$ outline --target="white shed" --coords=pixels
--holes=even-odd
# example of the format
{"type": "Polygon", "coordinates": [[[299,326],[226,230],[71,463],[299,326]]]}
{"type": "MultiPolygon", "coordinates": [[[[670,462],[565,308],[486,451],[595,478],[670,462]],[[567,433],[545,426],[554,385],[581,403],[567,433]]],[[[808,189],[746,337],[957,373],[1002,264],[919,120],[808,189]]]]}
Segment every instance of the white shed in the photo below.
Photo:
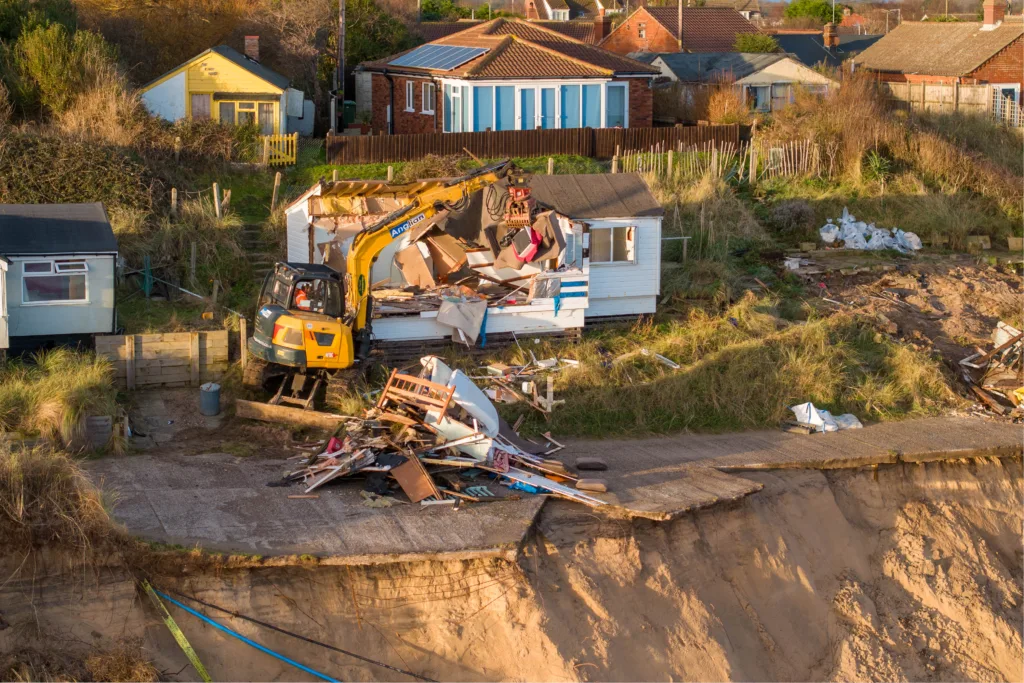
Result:
{"type": "MultiPolygon", "coordinates": [[[[587,318],[655,313],[660,286],[661,236],[663,209],[638,174],[534,175],[528,183],[540,207],[553,209],[564,218],[559,222],[567,245],[550,277],[562,278],[564,286],[579,289],[572,297],[554,302],[534,300],[531,305],[500,306],[489,312],[488,331],[540,332],[583,327],[587,318]]],[[[399,206],[386,199],[367,200],[363,215],[328,218],[319,215],[319,195],[331,191],[332,183],[316,184],[286,208],[288,262],[323,263],[326,243],[342,242],[365,225],[372,225],[399,206]]],[[[431,319],[437,315],[432,312],[409,316],[390,316],[374,323],[374,333],[378,339],[401,340],[442,338],[451,332],[431,319]]],[[[372,269],[371,281],[393,287],[404,285],[403,275],[394,262],[395,253],[409,245],[405,238],[399,238],[382,252],[372,269]]],[[[469,254],[470,264],[481,258],[493,260],[486,248],[469,254]]]]}

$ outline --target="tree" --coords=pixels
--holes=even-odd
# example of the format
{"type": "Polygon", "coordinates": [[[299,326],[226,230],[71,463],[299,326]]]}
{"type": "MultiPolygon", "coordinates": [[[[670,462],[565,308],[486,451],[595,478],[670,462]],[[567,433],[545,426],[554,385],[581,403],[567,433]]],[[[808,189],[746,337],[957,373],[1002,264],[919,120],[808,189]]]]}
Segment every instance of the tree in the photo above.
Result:
{"type": "MultiPolygon", "coordinates": [[[[810,18],[823,23],[831,22],[833,17],[833,8],[831,3],[826,0],[792,0],[785,10],[785,17],[789,19],[810,18]]],[[[837,4],[835,10],[835,15],[838,20],[842,15],[842,10],[841,6],[837,4]]]]}
{"type": "Polygon", "coordinates": [[[0,41],[13,42],[23,33],[40,26],[47,26],[51,24],[60,24],[71,31],[77,27],[77,14],[71,0],[0,0],[0,41]]]}
{"type": "Polygon", "coordinates": [[[736,52],[745,53],[774,53],[780,51],[780,47],[774,37],[765,34],[751,33],[742,33],[737,35],[733,48],[736,52]]]}
{"type": "Polygon", "coordinates": [[[460,6],[451,0],[423,0],[420,6],[422,21],[455,21],[461,18],[469,18],[472,12],[469,8],[460,6]]]}

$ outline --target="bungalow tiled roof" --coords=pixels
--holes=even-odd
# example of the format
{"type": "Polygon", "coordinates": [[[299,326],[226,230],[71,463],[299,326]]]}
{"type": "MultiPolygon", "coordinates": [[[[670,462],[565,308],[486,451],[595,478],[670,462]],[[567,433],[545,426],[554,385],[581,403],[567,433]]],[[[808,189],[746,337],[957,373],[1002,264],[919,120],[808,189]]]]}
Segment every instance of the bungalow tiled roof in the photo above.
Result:
{"type": "Polygon", "coordinates": [[[856,59],[857,65],[874,71],[943,76],[963,76],[972,72],[1024,34],[1024,22],[1009,19],[989,30],[984,30],[982,22],[904,22],[862,52],[856,59]],[[935,46],[936,49],[922,49],[922,46],[935,46]]]}
{"type": "Polygon", "coordinates": [[[396,66],[392,63],[400,55],[362,64],[363,69],[375,71],[387,70],[394,73],[435,74],[470,79],[576,78],[601,77],[626,74],[657,75],[656,69],[631,59],[582,42],[534,22],[499,18],[432,41],[429,45],[486,48],[485,52],[450,70],[443,70],[396,66]]]}
{"type": "Polygon", "coordinates": [[[583,20],[558,21],[532,20],[532,23],[538,24],[549,30],[555,31],[561,34],[589,45],[594,45],[594,25],[593,21],[583,20]]]}
{"type": "MultiPolygon", "coordinates": [[[[724,52],[732,50],[738,34],[749,33],[759,33],[759,29],[734,9],[726,7],[683,7],[683,50],[694,52],[724,52]]],[[[679,31],[678,8],[673,6],[665,7],[646,7],[647,12],[657,21],[674,35],[678,36],[679,31]]]]}

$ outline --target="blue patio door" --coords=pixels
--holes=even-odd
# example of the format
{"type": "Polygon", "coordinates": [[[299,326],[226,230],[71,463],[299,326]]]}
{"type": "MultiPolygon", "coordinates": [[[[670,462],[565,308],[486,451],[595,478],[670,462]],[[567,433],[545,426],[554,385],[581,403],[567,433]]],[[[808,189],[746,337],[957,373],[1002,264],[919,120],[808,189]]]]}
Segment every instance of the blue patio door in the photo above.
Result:
{"type": "Polygon", "coordinates": [[[546,129],[552,129],[556,128],[556,88],[542,88],[540,92],[541,96],[540,108],[541,128],[546,129]]]}
{"type": "Polygon", "coordinates": [[[536,93],[535,89],[524,89],[520,91],[520,105],[519,130],[531,130],[536,127],[535,106],[535,101],[536,93]]]}

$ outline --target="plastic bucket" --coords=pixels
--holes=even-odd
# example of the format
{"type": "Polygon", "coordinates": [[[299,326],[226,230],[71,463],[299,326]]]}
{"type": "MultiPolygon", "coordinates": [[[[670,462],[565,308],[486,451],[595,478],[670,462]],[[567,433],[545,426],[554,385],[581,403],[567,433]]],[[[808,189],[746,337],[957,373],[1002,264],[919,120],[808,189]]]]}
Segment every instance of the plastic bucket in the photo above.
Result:
{"type": "Polygon", "coordinates": [[[217,416],[220,412],[220,385],[213,382],[208,382],[200,386],[200,414],[207,416],[217,416]]]}

